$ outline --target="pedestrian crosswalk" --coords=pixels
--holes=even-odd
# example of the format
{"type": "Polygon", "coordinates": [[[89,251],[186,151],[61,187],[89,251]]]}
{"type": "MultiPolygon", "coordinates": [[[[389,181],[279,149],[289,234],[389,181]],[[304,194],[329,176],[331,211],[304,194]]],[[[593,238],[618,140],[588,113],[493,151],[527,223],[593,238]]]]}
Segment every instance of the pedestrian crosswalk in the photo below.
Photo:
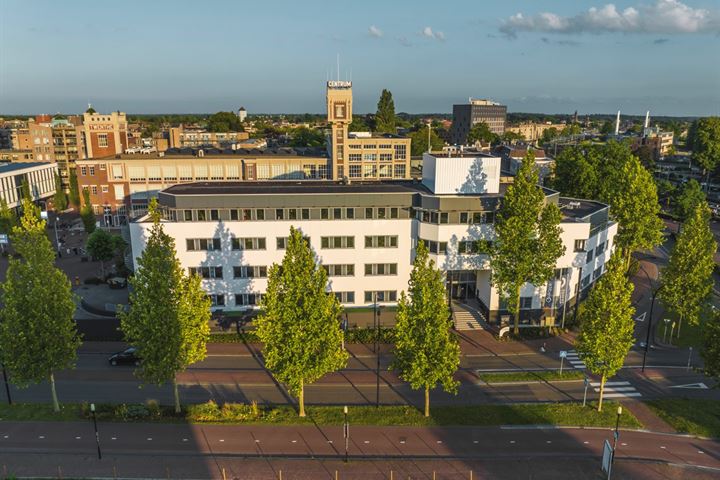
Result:
{"type": "Polygon", "coordinates": [[[585,369],[586,367],[585,363],[580,359],[576,350],[569,350],[567,353],[566,359],[574,368],[579,369],[585,369]]]}
{"type": "MultiPolygon", "coordinates": [[[[629,381],[609,381],[605,383],[604,393],[603,398],[609,398],[638,397],[643,395],[634,388],[629,381]]],[[[600,389],[600,382],[591,382],[590,384],[596,393],[599,393],[600,389]]]]}

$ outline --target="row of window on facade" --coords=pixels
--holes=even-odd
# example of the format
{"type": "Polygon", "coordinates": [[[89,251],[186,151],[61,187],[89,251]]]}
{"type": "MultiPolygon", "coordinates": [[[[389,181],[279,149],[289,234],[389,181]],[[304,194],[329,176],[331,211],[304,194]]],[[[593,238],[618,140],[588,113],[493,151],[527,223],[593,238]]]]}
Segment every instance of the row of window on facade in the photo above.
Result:
{"type": "MultiPolygon", "coordinates": [[[[233,266],[233,279],[260,278],[267,278],[268,270],[268,266],[233,266]]],[[[374,263],[372,264],[364,264],[364,272],[365,276],[392,276],[397,275],[397,263],[374,263]]],[[[201,266],[199,267],[188,267],[189,274],[197,275],[204,279],[223,279],[223,266],[201,266]]],[[[355,264],[334,264],[332,265],[322,265],[329,276],[355,276],[355,264]]]]}
{"type": "MultiPolygon", "coordinates": [[[[459,212],[458,221],[459,219],[459,224],[492,224],[494,221],[495,213],[490,211],[478,211],[476,212],[459,212]]],[[[415,209],[415,218],[423,223],[440,224],[450,224],[450,217],[449,212],[441,212],[432,210],[420,209],[415,209]]]]}
{"type": "MultiPolygon", "coordinates": [[[[229,209],[229,220],[234,221],[292,220],[307,220],[316,219],[327,220],[350,219],[396,219],[400,217],[400,207],[367,207],[363,209],[357,209],[353,207],[337,207],[333,208],[296,208],[260,209],[229,209]],[[364,217],[358,218],[357,211],[364,212],[364,217]]],[[[194,221],[219,221],[221,216],[220,209],[197,210],[185,209],[182,213],[182,219],[187,222],[194,221]]],[[[169,218],[175,221],[173,217],[176,211],[170,209],[169,218]]],[[[225,210],[225,219],[228,217],[225,210]]]]}
{"type": "MultiPolygon", "coordinates": [[[[265,237],[232,237],[230,240],[232,250],[267,250],[267,243],[265,237]]],[[[222,243],[221,238],[204,238],[186,239],[186,247],[187,251],[218,251],[222,250],[222,243]]],[[[350,249],[355,248],[355,236],[322,236],[320,243],[322,249],[335,249],[346,248],[350,249]]],[[[378,236],[365,236],[365,248],[398,248],[398,236],[386,235],[378,236]]],[[[282,250],[287,248],[288,241],[288,237],[276,237],[276,249],[282,250]]],[[[310,237],[303,237],[309,246],[310,244],[310,237]]]]}
{"type": "MultiPolygon", "coordinates": [[[[391,291],[364,291],[364,302],[367,304],[372,303],[397,302],[397,291],[389,290],[391,291]]],[[[235,306],[248,307],[259,306],[264,295],[260,293],[243,293],[234,295],[235,306]]],[[[335,296],[341,304],[355,304],[355,291],[342,291],[340,292],[328,292],[335,296]]],[[[226,295],[222,294],[209,294],[213,308],[214,307],[229,306],[226,302],[226,295]]]]}

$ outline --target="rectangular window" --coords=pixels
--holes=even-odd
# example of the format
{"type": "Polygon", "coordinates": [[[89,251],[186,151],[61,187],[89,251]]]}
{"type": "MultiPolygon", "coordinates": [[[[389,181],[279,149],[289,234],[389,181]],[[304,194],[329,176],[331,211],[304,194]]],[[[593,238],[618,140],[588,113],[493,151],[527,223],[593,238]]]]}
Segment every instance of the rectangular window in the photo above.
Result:
{"type": "Polygon", "coordinates": [[[197,210],[197,220],[200,221],[205,221],[206,219],[206,211],[204,210],[197,210]]]}
{"type": "Polygon", "coordinates": [[[108,147],[108,134],[98,134],[98,146],[103,148],[108,147]]]}
{"type": "Polygon", "coordinates": [[[532,305],[533,297],[520,297],[520,308],[521,310],[525,310],[532,309],[532,305]]]}
{"type": "Polygon", "coordinates": [[[106,185],[102,185],[101,189],[102,193],[108,193],[109,191],[109,187],[106,185]]]}
{"type": "Polygon", "coordinates": [[[607,243],[605,242],[603,242],[596,247],[596,253],[595,255],[597,256],[603,253],[605,249],[607,243]]]}
{"type": "Polygon", "coordinates": [[[189,274],[193,275],[197,275],[204,279],[222,279],[223,275],[223,271],[222,267],[218,266],[204,266],[200,267],[188,267],[189,274]]]}
{"type": "Polygon", "coordinates": [[[374,210],[372,207],[369,207],[365,208],[365,218],[368,219],[373,219],[374,217],[374,210]]]}
{"type": "Polygon", "coordinates": [[[294,220],[298,219],[297,212],[299,211],[296,209],[288,209],[288,219],[290,220],[294,220]]]}
{"type": "Polygon", "coordinates": [[[283,220],[284,218],[284,210],[282,209],[276,209],[276,220],[283,220]]]}
{"type": "Polygon", "coordinates": [[[460,254],[478,254],[478,248],[477,241],[460,241],[458,244],[458,250],[460,254]]]}
{"type": "Polygon", "coordinates": [[[342,208],[334,208],[333,211],[333,218],[336,219],[342,219],[342,208]]]}
{"type": "Polygon", "coordinates": [[[586,240],[582,239],[576,239],[574,243],[574,251],[577,252],[581,252],[585,251],[585,244],[586,240]]]}
{"type": "Polygon", "coordinates": [[[89,169],[89,174],[90,176],[94,176],[95,174],[95,170],[94,166],[90,166],[89,169]]]}
{"type": "Polygon", "coordinates": [[[348,292],[333,292],[337,299],[338,299],[339,303],[346,304],[353,304],[355,303],[354,292],[350,291],[348,292]]]}
{"type": "Polygon", "coordinates": [[[263,237],[247,237],[245,238],[232,238],[231,241],[232,246],[232,250],[266,250],[266,239],[263,237]]]}
{"type": "Polygon", "coordinates": [[[230,217],[231,221],[235,221],[239,220],[239,211],[236,209],[231,209],[230,212],[230,217]]]}
{"type": "Polygon", "coordinates": [[[365,303],[373,303],[374,301],[381,302],[393,302],[397,301],[397,291],[364,291],[364,297],[365,303]]]}
{"type": "Polygon", "coordinates": [[[97,187],[98,186],[95,185],[91,186],[91,192],[93,195],[97,195],[98,191],[97,187]]]}
{"type": "Polygon", "coordinates": [[[233,266],[233,278],[267,278],[267,266],[233,266]]]}
{"type": "Polygon", "coordinates": [[[210,294],[209,297],[211,300],[211,306],[225,306],[225,296],[221,294],[210,294]]]}
{"type": "Polygon", "coordinates": [[[83,176],[87,175],[87,167],[83,166],[81,166],[80,171],[81,171],[81,175],[83,176]]]}
{"type": "Polygon", "coordinates": [[[256,293],[246,293],[244,294],[235,294],[235,302],[236,306],[254,306],[259,305],[262,299],[262,294],[256,293]]]}
{"type": "Polygon", "coordinates": [[[365,264],[365,276],[384,276],[397,275],[397,264],[391,263],[386,264],[365,264]]]}
{"type": "MultiPolygon", "coordinates": [[[[288,241],[289,237],[276,237],[276,248],[279,250],[283,250],[287,248],[288,241]]],[[[307,241],[308,247],[310,244],[310,237],[304,236],[303,239],[306,243],[307,241]]]]}
{"type": "Polygon", "coordinates": [[[186,243],[187,251],[217,251],[221,250],[221,238],[202,238],[200,239],[186,239],[186,243]]]}
{"type": "Polygon", "coordinates": [[[460,215],[460,222],[461,224],[465,224],[469,223],[469,213],[467,212],[461,212],[460,215]]]}
{"type": "Polygon", "coordinates": [[[397,248],[398,244],[398,236],[365,236],[365,248],[397,248]]]}
{"type": "Polygon", "coordinates": [[[346,208],[345,213],[346,217],[344,218],[349,219],[354,219],[354,215],[355,211],[354,208],[350,207],[352,208],[346,208]]]}
{"type": "Polygon", "coordinates": [[[593,259],[594,258],[594,254],[593,250],[590,250],[587,252],[586,263],[590,263],[593,259]]]}
{"type": "Polygon", "coordinates": [[[184,220],[187,221],[192,221],[192,210],[184,210],[184,220]]]}
{"type": "Polygon", "coordinates": [[[256,219],[259,220],[264,220],[265,218],[265,214],[264,209],[256,209],[256,219]]]}
{"type": "Polygon", "coordinates": [[[441,212],[440,215],[440,223],[443,224],[448,224],[449,222],[449,216],[447,212],[441,212]]]}
{"type": "Polygon", "coordinates": [[[405,178],[406,176],[406,166],[404,165],[395,165],[393,166],[394,170],[394,178],[405,178]]]}
{"type": "Polygon", "coordinates": [[[399,216],[399,209],[396,207],[391,207],[390,210],[390,218],[395,219],[397,219],[399,216]]]}
{"type": "Polygon", "coordinates": [[[219,220],[219,211],[216,209],[211,209],[210,212],[210,216],[211,220],[215,221],[219,220]]]}
{"type": "Polygon", "coordinates": [[[307,220],[310,219],[310,210],[306,208],[303,208],[301,211],[301,217],[303,220],[307,220]]]}
{"type": "Polygon", "coordinates": [[[354,264],[330,264],[328,265],[323,265],[323,267],[326,271],[329,277],[348,276],[355,276],[354,264]]]}
{"type": "Polygon", "coordinates": [[[349,249],[354,248],[354,236],[335,236],[333,237],[321,237],[321,249],[343,249],[347,248],[349,249]]]}
{"type": "Polygon", "coordinates": [[[593,271],[593,281],[597,280],[602,274],[603,267],[602,265],[593,271]]]}
{"type": "Polygon", "coordinates": [[[380,219],[385,219],[386,217],[387,211],[386,213],[386,208],[382,207],[378,207],[377,210],[377,218],[380,219]]]}
{"type": "Polygon", "coordinates": [[[327,208],[321,208],[320,211],[321,215],[321,219],[329,219],[329,209],[327,208]]]}

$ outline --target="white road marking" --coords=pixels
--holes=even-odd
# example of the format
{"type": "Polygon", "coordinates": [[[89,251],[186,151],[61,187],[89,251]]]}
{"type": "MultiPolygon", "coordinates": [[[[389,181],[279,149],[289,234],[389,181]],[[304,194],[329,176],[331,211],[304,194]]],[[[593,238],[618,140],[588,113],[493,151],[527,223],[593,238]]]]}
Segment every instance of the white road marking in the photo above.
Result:
{"type": "Polygon", "coordinates": [[[585,441],[582,443],[586,444],[589,444],[589,441],[585,441]]]}
{"type": "Polygon", "coordinates": [[[76,436],[75,438],[76,440],[80,440],[82,438],[80,436],[76,436]]]}
{"type": "Polygon", "coordinates": [[[480,442],[478,440],[474,440],[473,442],[474,444],[478,444],[480,442]]]}
{"type": "Polygon", "coordinates": [[[7,439],[10,437],[8,435],[4,435],[4,438],[7,439]]]}
{"type": "Polygon", "coordinates": [[[365,444],[369,444],[370,442],[366,440],[364,442],[365,444]]]}
{"type": "Polygon", "coordinates": [[[42,435],[37,438],[41,439],[45,439],[45,436],[42,435]]]}
{"type": "Polygon", "coordinates": [[[633,393],[627,392],[629,393],[612,393],[604,394],[603,398],[613,398],[632,397],[641,397],[642,395],[641,393],[637,392],[631,392],[633,393]]]}
{"type": "MultiPolygon", "coordinates": [[[[630,381],[617,381],[613,382],[606,382],[605,385],[606,387],[613,386],[619,386],[630,385],[630,381]]],[[[599,387],[601,384],[601,382],[590,382],[591,386],[595,387],[599,387]]]]}
{"type": "Polygon", "coordinates": [[[703,454],[706,452],[699,450],[698,451],[699,454],[703,454]]]}
{"type": "Polygon", "coordinates": [[[147,441],[152,441],[152,439],[153,438],[149,437],[148,436],[147,441]]]}
{"type": "Polygon", "coordinates": [[[219,442],[224,442],[224,439],[220,439],[219,442]]]}
{"type": "Polygon", "coordinates": [[[331,444],[334,442],[331,440],[329,440],[326,442],[331,444]]]}
{"type": "Polygon", "coordinates": [[[401,445],[402,444],[405,444],[406,443],[405,440],[400,440],[401,445]]]}
{"type": "Polygon", "coordinates": [[[260,440],[259,439],[255,439],[255,443],[260,443],[260,440]]]}
{"type": "Polygon", "coordinates": [[[622,446],[627,446],[627,443],[621,443],[622,446]]]}
{"type": "Polygon", "coordinates": [[[442,442],[443,441],[439,440],[438,439],[437,444],[441,444],[442,442]]]}
{"type": "Polygon", "coordinates": [[[549,440],[545,442],[548,444],[551,444],[553,442],[549,440]]]}
{"type": "Polygon", "coordinates": [[[666,449],[666,446],[660,446],[661,449],[666,449]]]}
{"type": "Polygon", "coordinates": [[[117,438],[115,437],[111,437],[111,440],[117,440],[117,438]]]}
{"type": "Polygon", "coordinates": [[[183,438],[182,440],[183,442],[187,442],[189,440],[187,438],[183,438]]]}
{"type": "Polygon", "coordinates": [[[297,443],[297,440],[293,440],[290,442],[294,443],[297,443]]]}
{"type": "Polygon", "coordinates": [[[513,440],[510,441],[511,444],[515,444],[515,441],[513,440]]]}

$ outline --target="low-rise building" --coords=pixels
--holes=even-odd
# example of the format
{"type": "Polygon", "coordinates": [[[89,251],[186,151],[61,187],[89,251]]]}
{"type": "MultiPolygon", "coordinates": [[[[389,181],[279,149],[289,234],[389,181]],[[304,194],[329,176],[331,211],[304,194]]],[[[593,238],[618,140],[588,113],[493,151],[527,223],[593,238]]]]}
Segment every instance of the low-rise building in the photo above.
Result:
{"type": "Polygon", "coordinates": [[[526,123],[521,123],[517,125],[506,127],[507,132],[515,133],[523,136],[524,140],[530,142],[535,142],[542,138],[543,133],[547,130],[552,128],[558,131],[558,135],[566,126],[566,124],[538,123],[531,122],[526,123]]]}
{"type": "Polygon", "coordinates": [[[533,153],[535,165],[538,171],[540,183],[544,184],[545,179],[551,175],[554,163],[553,159],[547,156],[544,150],[539,148],[535,148],[529,145],[502,145],[494,149],[494,153],[502,158],[502,170],[514,176],[519,169],[525,156],[529,153],[533,153]]]}
{"type": "MultiPolygon", "coordinates": [[[[487,256],[478,252],[478,240],[494,240],[494,218],[507,186],[500,173],[500,157],[464,151],[448,157],[425,154],[422,181],[397,180],[381,182],[358,181],[274,182],[207,182],[176,185],[158,193],[164,231],[175,239],[179,259],[183,267],[200,275],[215,308],[234,310],[256,308],[266,288],[269,266],[282,262],[291,225],[300,229],[329,275],[329,289],[349,308],[374,304],[395,304],[408,283],[415,250],[420,239],[427,244],[436,265],[446,273],[449,297],[474,303],[491,324],[508,323],[507,310],[490,281],[491,269],[487,256]]],[[[559,198],[559,193],[545,188],[546,201],[558,204],[562,210],[561,237],[566,252],[558,259],[555,277],[546,285],[524,285],[520,292],[522,326],[554,323],[557,309],[573,301],[580,282],[580,291],[586,289],[603,274],[618,226],[608,218],[608,206],[592,201],[559,198]]],[[[141,256],[152,222],[145,216],[129,224],[133,257],[141,256]]],[[[456,329],[469,327],[458,322],[456,329]]]]}
{"type": "Polygon", "coordinates": [[[24,181],[27,182],[33,201],[38,202],[44,210],[44,201],[55,194],[55,175],[57,171],[57,165],[54,163],[40,162],[19,162],[0,165],[0,196],[7,204],[11,208],[16,208],[20,206],[22,202],[22,192],[21,187],[24,181]]]}
{"type": "Polygon", "coordinates": [[[241,143],[249,138],[248,132],[211,132],[203,128],[186,127],[182,125],[178,127],[171,127],[169,130],[169,148],[184,148],[191,147],[212,146],[218,148],[228,147],[235,143],[241,143]]]}
{"type": "Polygon", "coordinates": [[[158,191],[176,184],[209,181],[299,180],[319,180],[328,178],[328,160],[323,149],[299,148],[286,148],[257,150],[229,149],[170,149],[163,153],[141,154],[123,154],[115,158],[82,160],[77,162],[78,186],[89,191],[92,205],[97,215],[102,215],[105,225],[123,224],[129,219],[142,215],[146,212],[149,199],[156,196],[158,191]]]}

